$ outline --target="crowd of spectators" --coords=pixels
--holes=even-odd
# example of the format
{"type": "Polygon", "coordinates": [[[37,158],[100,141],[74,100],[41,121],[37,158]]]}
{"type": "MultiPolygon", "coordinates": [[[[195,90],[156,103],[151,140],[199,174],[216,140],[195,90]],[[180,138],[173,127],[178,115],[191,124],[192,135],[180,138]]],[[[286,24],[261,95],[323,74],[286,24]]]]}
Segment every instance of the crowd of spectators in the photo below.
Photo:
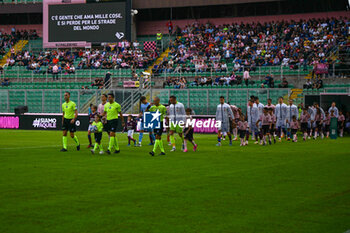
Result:
{"type": "MultiPolygon", "coordinates": [[[[188,82],[186,78],[182,77],[179,78],[175,77],[167,77],[166,81],[163,83],[163,87],[170,86],[178,89],[182,89],[188,86],[227,86],[242,85],[242,84],[247,86],[252,85],[256,83],[254,80],[250,80],[249,71],[246,71],[243,75],[243,77],[235,74],[235,72],[228,73],[224,73],[220,75],[210,76],[196,76],[192,82],[188,82]]],[[[261,88],[274,88],[275,86],[274,79],[272,74],[267,74],[264,80],[260,85],[261,88]]],[[[277,87],[280,88],[289,88],[289,83],[285,77],[284,77],[280,83],[277,87]]]]}
{"type": "Polygon", "coordinates": [[[104,87],[104,79],[102,78],[96,78],[92,84],[91,86],[93,87],[97,87],[99,89],[103,89],[104,87]]]}
{"type": "Polygon", "coordinates": [[[24,30],[17,30],[14,28],[12,28],[10,34],[8,34],[0,30],[0,55],[2,55],[6,54],[7,50],[12,48],[17,42],[17,41],[22,39],[26,40],[39,38],[38,37],[36,30],[28,30],[30,31],[24,30]]]}
{"type": "Polygon", "coordinates": [[[117,69],[121,68],[134,70],[137,68],[147,68],[158,56],[157,51],[142,51],[138,42],[131,43],[124,41],[115,45],[107,46],[102,49],[68,49],[48,50],[42,51],[37,54],[32,53],[26,50],[20,52],[11,56],[7,61],[7,66],[25,66],[27,70],[32,70],[36,73],[62,73],[69,74],[73,73],[78,69],[117,69]]]}
{"type": "MultiPolygon", "coordinates": [[[[249,79],[245,79],[240,76],[235,74],[235,72],[230,73],[226,73],[221,75],[209,76],[196,76],[192,82],[187,81],[186,77],[174,77],[168,76],[162,87],[171,86],[177,89],[181,89],[186,88],[189,86],[225,86],[244,85],[248,86],[256,83],[254,81],[249,79]]],[[[265,81],[261,84],[261,88],[274,88],[274,80],[270,74],[265,77],[265,81]]],[[[278,88],[288,88],[288,81],[284,77],[282,81],[278,86],[278,88]]]]}
{"type": "Polygon", "coordinates": [[[319,89],[323,88],[323,82],[322,78],[318,77],[320,78],[312,79],[308,79],[306,83],[303,86],[304,89],[319,89]]]}
{"type": "MultiPolygon", "coordinates": [[[[86,90],[93,89],[95,86],[98,89],[104,89],[105,87],[104,79],[102,78],[96,78],[92,84],[90,85],[82,85],[81,88],[82,90],[86,90]]],[[[84,94],[85,94],[85,92],[81,92],[84,94]]],[[[88,93],[87,91],[86,93],[88,93]]]]}
{"type": "Polygon", "coordinates": [[[187,79],[183,77],[179,78],[173,77],[168,77],[164,83],[163,84],[163,88],[167,86],[171,86],[177,89],[182,89],[187,88],[187,79]]]}
{"type": "Polygon", "coordinates": [[[181,31],[181,36],[176,38],[170,45],[170,50],[169,57],[155,67],[154,72],[159,73],[165,71],[169,73],[174,72],[201,72],[208,71],[225,72],[230,71],[240,72],[248,68],[253,71],[259,66],[287,66],[291,69],[306,69],[307,65],[314,65],[318,63],[327,63],[327,53],[336,45],[344,45],[347,39],[349,23],[348,18],[329,18],[325,19],[315,19],[286,22],[283,21],[279,22],[242,24],[235,23],[222,25],[214,25],[209,22],[205,24],[194,23],[185,27],[181,31]],[[229,67],[233,67],[231,71],[229,67]]]}

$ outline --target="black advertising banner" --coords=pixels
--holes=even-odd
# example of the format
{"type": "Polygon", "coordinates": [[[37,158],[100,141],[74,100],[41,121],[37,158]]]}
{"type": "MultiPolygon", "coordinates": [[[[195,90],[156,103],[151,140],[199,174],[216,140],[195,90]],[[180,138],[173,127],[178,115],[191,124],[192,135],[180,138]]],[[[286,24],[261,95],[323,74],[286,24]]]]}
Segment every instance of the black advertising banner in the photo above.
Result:
{"type": "Polygon", "coordinates": [[[115,42],[125,40],[130,40],[131,25],[130,20],[131,8],[129,11],[128,1],[120,1],[116,2],[97,3],[49,5],[49,18],[48,16],[49,34],[48,42],[70,42],[75,41],[98,42],[115,42]]]}
{"type": "MultiPolygon", "coordinates": [[[[54,115],[56,116],[48,115],[20,115],[20,122],[19,129],[34,130],[61,130],[62,124],[62,116],[54,115]]],[[[76,129],[79,131],[83,131],[88,129],[88,116],[78,116],[78,118],[75,123],[76,125],[76,129]]]]}

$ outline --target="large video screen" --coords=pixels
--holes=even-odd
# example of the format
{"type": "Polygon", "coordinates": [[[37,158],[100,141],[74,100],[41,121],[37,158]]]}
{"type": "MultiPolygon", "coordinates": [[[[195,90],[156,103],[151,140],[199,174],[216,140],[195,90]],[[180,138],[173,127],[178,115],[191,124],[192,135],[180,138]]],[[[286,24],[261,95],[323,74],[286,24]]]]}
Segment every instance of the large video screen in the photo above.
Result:
{"type": "Polygon", "coordinates": [[[96,3],[48,5],[48,42],[72,42],[76,41],[97,42],[115,42],[125,40],[130,40],[130,30],[131,32],[130,19],[130,10],[128,10],[127,5],[125,1],[118,1],[120,2],[96,3]]]}

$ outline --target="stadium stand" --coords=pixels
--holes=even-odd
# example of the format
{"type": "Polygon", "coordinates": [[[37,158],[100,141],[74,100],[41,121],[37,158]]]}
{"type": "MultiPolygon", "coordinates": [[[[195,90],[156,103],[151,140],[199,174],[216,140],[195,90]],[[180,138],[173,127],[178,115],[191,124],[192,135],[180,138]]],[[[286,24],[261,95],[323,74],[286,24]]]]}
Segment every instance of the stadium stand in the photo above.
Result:
{"type": "Polygon", "coordinates": [[[264,75],[274,74],[283,70],[285,75],[293,75],[297,74],[306,75],[312,68],[320,63],[328,65],[327,54],[333,49],[338,46],[342,46],[346,44],[347,29],[346,22],[342,20],[332,19],[325,20],[319,19],[311,19],[313,20],[287,23],[283,21],[274,23],[256,24],[234,24],[230,25],[196,24],[188,25],[182,29],[180,35],[170,46],[169,56],[165,58],[161,63],[153,68],[153,72],[158,73],[177,73],[181,72],[201,74],[207,76],[207,71],[216,76],[231,71],[237,72],[242,76],[245,69],[252,71],[252,76],[257,70],[264,75]]]}
{"type": "MultiPolygon", "coordinates": [[[[350,86],[345,82],[321,79],[325,77],[347,77],[349,61],[348,18],[341,14],[326,13],[326,14],[294,15],[295,21],[289,16],[271,18],[267,17],[253,17],[225,19],[202,19],[195,21],[173,21],[177,28],[173,35],[164,36],[162,47],[157,46],[152,50],[153,42],[157,39],[153,30],[146,36],[144,29],[140,29],[140,35],[132,44],[126,41],[101,47],[89,49],[43,49],[41,35],[36,24],[25,27],[7,25],[1,36],[1,50],[2,60],[0,77],[2,99],[6,96],[8,104],[2,103],[0,111],[10,111],[14,106],[27,104],[30,112],[59,112],[57,105],[64,90],[71,90],[78,96],[85,96],[79,100],[80,108],[96,100],[95,96],[105,88],[121,88],[125,80],[141,81],[142,72],[146,71],[152,74],[152,82],[142,85],[146,94],[150,86],[163,89],[153,89],[153,94],[159,94],[161,98],[175,93],[181,101],[192,107],[199,114],[211,114],[218,96],[222,93],[244,110],[250,95],[259,96],[264,102],[268,98],[275,99],[280,96],[295,98],[297,103],[301,103],[304,96],[325,92],[340,93],[348,92],[350,86]],[[111,86],[103,86],[107,72],[111,77],[111,86]],[[318,72],[320,63],[327,72],[318,72]],[[144,42],[150,42],[148,49],[144,49],[144,42]],[[10,51],[16,46],[16,50],[10,51]]],[[[123,89],[123,95],[118,101],[131,101],[129,110],[136,104],[137,98],[131,91],[123,89]]],[[[142,26],[148,22],[140,22],[142,26]]]]}

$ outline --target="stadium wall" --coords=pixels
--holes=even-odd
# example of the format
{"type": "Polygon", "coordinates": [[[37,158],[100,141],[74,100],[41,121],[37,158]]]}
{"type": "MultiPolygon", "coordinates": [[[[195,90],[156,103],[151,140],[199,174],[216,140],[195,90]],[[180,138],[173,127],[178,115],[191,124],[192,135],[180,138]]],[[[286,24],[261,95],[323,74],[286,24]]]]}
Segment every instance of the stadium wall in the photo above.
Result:
{"type": "MultiPolygon", "coordinates": [[[[202,23],[210,22],[217,25],[236,23],[250,23],[257,22],[262,23],[276,21],[289,21],[293,20],[297,21],[303,19],[301,20],[306,20],[314,18],[329,18],[333,17],[335,18],[346,17],[350,17],[350,11],[336,11],[334,12],[325,12],[317,13],[297,14],[279,15],[263,16],[243,17],[221,18],[210,18],[196,19],[174,20],[172,21],[174,28],[178,26],[182,28],[187,25],[195,22],[202,23]]],[[[160,21],[139,21],[137,24],[137,35],[150,35],[155,34],[160,31],[165,34],[168,34],[168,29],[166,25],[167,21],[164,20],[160,21]]]]}

